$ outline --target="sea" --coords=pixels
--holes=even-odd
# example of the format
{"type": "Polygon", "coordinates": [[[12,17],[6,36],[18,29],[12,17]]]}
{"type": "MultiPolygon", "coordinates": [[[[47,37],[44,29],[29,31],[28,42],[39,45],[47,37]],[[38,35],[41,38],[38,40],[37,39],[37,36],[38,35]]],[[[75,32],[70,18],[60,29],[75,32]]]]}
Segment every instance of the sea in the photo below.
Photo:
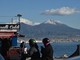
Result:
{"type": "MultiPolygon", "coordinates": [[[[77,45],[80,44],[80,42],[55,42],[51,43],[52,46],[54,51],[53,56],[54,57],[59,58],[65,55],[66,54],[68,56],[72,55],[76,50],[77,49],[77,45]]],[[[45,46],[41,43],[37,43],[39,47],[40,52],[41,50],[41,46],[45,46]]],[[[29,48],[30,48],[28,43],[26,43],[26,47],[29,48]]]]}

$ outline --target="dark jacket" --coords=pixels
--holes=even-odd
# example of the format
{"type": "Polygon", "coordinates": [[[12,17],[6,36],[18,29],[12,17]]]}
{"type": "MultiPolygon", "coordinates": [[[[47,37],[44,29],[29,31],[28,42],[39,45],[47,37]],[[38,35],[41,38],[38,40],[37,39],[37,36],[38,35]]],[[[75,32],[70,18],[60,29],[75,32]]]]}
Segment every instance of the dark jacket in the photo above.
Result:
{"type": "Polygon", "coordinates": [[[45,45],[45,48],[41,47],[42,59],[43,60],[53,60],[53,49],[51,45],[49,43],[46,47],[45,45]]]}
{"type": "Polygon", "coordinates": [[[39,49],[34,48],[36,47],[31,47],[28,52],[28,54],[31,58],[31,60],[39,60],[40,58],[40,54],[38,50],[39,49]]]}

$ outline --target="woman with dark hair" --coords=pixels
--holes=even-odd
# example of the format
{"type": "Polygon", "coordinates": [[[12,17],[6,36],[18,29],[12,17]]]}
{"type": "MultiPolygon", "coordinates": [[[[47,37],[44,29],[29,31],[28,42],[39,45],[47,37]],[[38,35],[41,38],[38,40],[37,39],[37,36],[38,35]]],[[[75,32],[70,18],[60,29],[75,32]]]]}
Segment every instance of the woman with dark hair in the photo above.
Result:
{"type": "Polygon", "coordinates": [[[37,43],[36,42],[34,39],[30,39],[29,42],[29,44],[30,48],[28,52],[28,56],[32,57],[31,58],[31,60],[40,60],[40,55],[37,43]]]}

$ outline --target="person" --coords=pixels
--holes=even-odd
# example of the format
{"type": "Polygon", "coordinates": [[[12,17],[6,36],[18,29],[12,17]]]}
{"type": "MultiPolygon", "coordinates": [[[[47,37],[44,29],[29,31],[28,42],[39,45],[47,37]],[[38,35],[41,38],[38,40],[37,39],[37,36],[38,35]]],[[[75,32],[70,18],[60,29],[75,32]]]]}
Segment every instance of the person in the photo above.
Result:
{"type": "Polygon", "coordinates": [[[36,42],[34,39],[30,39],[29,42],[29,44],[30,48],[28,52],[28,56],[32,57],[31,58],[31,60],[40,60],[40,54],[37,43],[36,42]]]}
{"type": "Polygon", "coordinates": [[[50,40],[48,38],[44,38],[42,41],[44,45],[44,46],[45,47],[41,46],[41,51],[42,55],[41,60],[53,60],[53,49],[50,43],[50,40]]]}
{"type": "Polygon", "coordinates": [[[20,44],[20,48],[21,52],[20,51],[21,55],[21,60],[25,60],[26,58],[24,53],[25,47],[25,45],[24,41],[20,44]]]}
{"type": "Polygon", "coordinates": [[[25,45],[24,40],[20,45],[21,48],[25,48],[25,45]]]}

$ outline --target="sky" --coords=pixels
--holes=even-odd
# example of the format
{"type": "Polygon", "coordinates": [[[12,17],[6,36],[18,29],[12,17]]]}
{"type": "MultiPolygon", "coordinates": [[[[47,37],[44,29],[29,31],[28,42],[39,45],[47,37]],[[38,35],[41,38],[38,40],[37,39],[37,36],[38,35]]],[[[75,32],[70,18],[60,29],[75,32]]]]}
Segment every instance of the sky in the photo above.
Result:
{"type": "Polygon", "coordinates": [[[51,19],[60,21],[65,24],[71,27],[78,29],[80,29],[80,0],[0,0],[0,22],[4,22],[2,21],[7,22],[8,22],[9,18],[10,19],[10,21],[13,16],[17,16],[17,14],[21,14],[23,18],[28,19],[34,22],[39,22],[40,23],[48,20],[51,19]]]}

